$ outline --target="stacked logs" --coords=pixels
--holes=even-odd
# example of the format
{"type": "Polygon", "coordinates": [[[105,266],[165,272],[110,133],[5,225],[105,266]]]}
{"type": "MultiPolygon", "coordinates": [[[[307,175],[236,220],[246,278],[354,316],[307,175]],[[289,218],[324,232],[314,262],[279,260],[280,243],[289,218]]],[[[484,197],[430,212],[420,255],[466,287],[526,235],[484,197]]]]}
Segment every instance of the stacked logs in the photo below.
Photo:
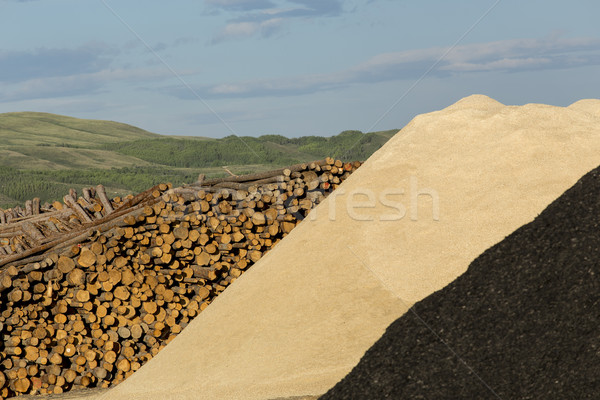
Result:
{"type": "MultiPolygon", "coordinates": [[[[106,212],[110,212],[113,208],[109,203],[104,187],[100,184],[95,188],[83,188],[81,197],[77,196],[76,189],[70,189],[68,194],[63,199],[64,203],[56,201],[51,204],[47,202],[43,204],[40,203],[40,198],[36,198],[26,201],[24,207],[18,206],[5,210],[0,209],[0,225],[18,221],[30,217],[62,210],[66,207],[71,207],[76,203],[83,208],[93,217],[99,217],[98,213],[105,214],[103,207],[107,208],[106,212]]],[[[118,197],[113,200],[117,203],[121,203],[118,197]]]]}
{"type": "Polygon", "coordinates": [[[201,175],[195,184],[173,189],[168,185],[160,185],[128,200],[111,214],[85,224],[85,239],[77,232],[67,234],[68,239],[50,246],[39,246],[36,253],[22,253],[20,260],[4,261],[0,274],[0,397],[4,398],[19,394],[58,393],[83,387],[107,387],[123,381],[154,356],[221,293],[294,228],[308,212],[358,167],[361,163],[343,163],[339,160],[328,159],[265,173],[206,180],[201,175]]]}
{"type": "Polygon", "coordinates": [[[12,256],[20,254],[56,238],[60,238],[67,233],[79,230],[84,225],[107,217],[133,196],[123,199],[116,197],[110,201],[102,184],[92,188],[84,188],[80,197],[73,188],[63,198],[64,203],[56,201],[51,204],[46,203],[40,206],[40,198],[35,198],[25,203],[25,209],[18,207],[6,210],[0,209],[0,260],[12,256]]]}

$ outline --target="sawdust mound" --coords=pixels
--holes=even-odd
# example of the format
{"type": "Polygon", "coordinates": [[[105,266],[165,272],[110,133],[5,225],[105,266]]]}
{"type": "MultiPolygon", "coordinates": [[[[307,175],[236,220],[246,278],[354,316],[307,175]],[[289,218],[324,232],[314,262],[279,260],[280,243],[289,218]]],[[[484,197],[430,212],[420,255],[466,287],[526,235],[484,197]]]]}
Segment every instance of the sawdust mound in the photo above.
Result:
{"type": "Polygon", "coordinates": [[[553,399],[593,399],[600,393],[600,336],[598,332],[598,318],[600,310],[600,168],[588,174],[544,211],[535,221],[522,227],[503,241],[485,252],[472,263],[467,272],[446,287],[413,306],[411,310],[392,324],[380,340],[368,351],[354,370],[321,399],[553,399]]]}
{"type": "Polygon", "coordinates": [[[443,110],[416,117],[322,203],[294,231],[230,287],[159,354],[127,380],[101,397],[108,399],[262,399],[323,394],[355,367],[363,354],[407,308],[455,280],[478,255],[536,216],[586,172],[600,164],[600,118],[592,101],[566,108],[534,104],[517,107],[506,106],[485,96],[475,94],[443,110]]]}

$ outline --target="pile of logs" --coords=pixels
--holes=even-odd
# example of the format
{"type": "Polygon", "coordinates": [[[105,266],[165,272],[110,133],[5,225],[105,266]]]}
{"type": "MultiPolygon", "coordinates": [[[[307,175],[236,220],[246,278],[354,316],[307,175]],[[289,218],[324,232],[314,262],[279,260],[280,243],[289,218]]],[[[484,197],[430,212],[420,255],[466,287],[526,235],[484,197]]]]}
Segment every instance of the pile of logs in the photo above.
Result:
{"type": "Polygon", "coordinates": [[[63,197],[64,203],[56,201],[51,204],[47,202],[41,205],[40,198],[25,201],[25,208],[18,206],[11,209],[5,210],[0,209],[0,225],[18,221],[28,217],[64,210],[65,206],[70,208],[79,216],[83,217],[84,221],[89,222],[90,218],[95,219],[100,218],[111,212],[115,204],[119,205],[123,202],[119,197],[112,199],[112,204],[109,200],[103,186],[100,185],[95,188],[84,188],[82,191],[82,196],[78,198],[77,193],[74,189],[70,189],[69,193],[63,197]],[[81,206],[87,212],[81,212],[81,206]]]}
{"type": "Polygon", "coordinates": [[[25,203],[25,209],[18,207],[7,210],[0,209],[0,260],[13,255],[18,255],[38,246],[63,237],[67,233],[80,230],[83,226],[97,220],[106,219],[115,209],[123,206],[125,201],[130,200],[133,196],[123,199],[117,197],[111,200],[107,196],[103,186],[99,185],[95,188],[84,188],[81,198],[77,196],[77,192],[73,189],[63,198],[64,203],[56,201],[51,204],[40,205],[40,198],[35,198],[25,203]]]}
{"type": "Polygon", "coordinates": [[[89,192],[88,199],[70,194],[69,204],[52,210],[17,218],[0,226],[0,231],[8,241],[0,265],[0,399],[20,394],[57,393],[83,387],[108,387],[124,380],[155,355],[180,332],[223,291],[305,218],[309,211],[360,166],[360,162],[346,163],[328,158],[324,160],[264,173],[206,180],[201,175],[197,183],[176,188],[163,184],[124,199],[103,199],[101,187],[89,192]],[[49,221],[54,223],[59,232],[49,229],[49,221]],[[59,227],[55,221],[70,223],[59,227]],[[15,243],[27,244],[18,250],[15,243]]]}

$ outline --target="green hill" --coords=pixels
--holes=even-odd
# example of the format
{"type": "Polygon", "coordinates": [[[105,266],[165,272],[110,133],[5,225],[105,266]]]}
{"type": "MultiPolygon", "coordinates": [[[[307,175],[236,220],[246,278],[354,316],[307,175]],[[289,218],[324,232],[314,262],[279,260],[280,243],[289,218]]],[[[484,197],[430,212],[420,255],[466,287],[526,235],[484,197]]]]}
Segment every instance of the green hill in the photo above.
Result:
{"type": "Polygon", "coordinates": [[[157,138],[161,136],[130,125],[115,122],[81,119],[45,113],[30,112],[0,113],[0,165],[23,169],[102,168],[149,165],[138,159],[100,150],[100,146],[125,141],[157,138]]]}
{"type": "Polygon", "coordinates": [[[266,135],[258,137],[242,137],[230,136],[220,139],[201,137],[175,137],[152,133],[130,125],[108,121],[80,119],[47,113],[21,112],[0,114],[0,207],[7,208],[37,196],[44,201],[59,199],[72,187],[77,189],[102,183],[111,195],[122,195],[143,190],[157,183],[169,181],[176,185],[194,181],[200,172],[210,177],[225,175],[222,165],[239,174],[270,169],[331,156],[347,160],[364,160],[385,143],[397,130],[363,133],[359,131],[346,131],[331,137],[306,136],[298,138],[288,138],[278,135],[266,135]]]}
{"type": "Polygon", "coordinates": [[[88,148],[100,144],[147,138],[161,137],[161,136],[127,124],[109,121],[81,119],[47,113],[29,112],[0,113],[0,139],[3,145],[51,145],[88,148]]]}

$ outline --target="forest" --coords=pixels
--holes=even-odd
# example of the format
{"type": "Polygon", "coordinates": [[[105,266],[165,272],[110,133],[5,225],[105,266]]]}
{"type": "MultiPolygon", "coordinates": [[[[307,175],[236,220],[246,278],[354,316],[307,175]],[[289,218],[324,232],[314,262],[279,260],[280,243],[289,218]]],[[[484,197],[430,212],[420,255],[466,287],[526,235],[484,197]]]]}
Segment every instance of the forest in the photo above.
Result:
{"type": "Polygon", "coordinates": [[[124,143],[109,143],[101,148],[147,161],[175,167],[186,168],[212,167],[226,165],[262,164],[283,165],[313,160],[330,156],[336,158],[352,160],[364,160],[384,143],[396,130],[363,134],[359,131],[345,131],[335,136],[329,137],[307,136],[296,138],[288,138],[278,135],[266,135],[258,137],[245,137],[229,136],[216,140],[207,140],[172,138],[143,139],[124,143]]]}

